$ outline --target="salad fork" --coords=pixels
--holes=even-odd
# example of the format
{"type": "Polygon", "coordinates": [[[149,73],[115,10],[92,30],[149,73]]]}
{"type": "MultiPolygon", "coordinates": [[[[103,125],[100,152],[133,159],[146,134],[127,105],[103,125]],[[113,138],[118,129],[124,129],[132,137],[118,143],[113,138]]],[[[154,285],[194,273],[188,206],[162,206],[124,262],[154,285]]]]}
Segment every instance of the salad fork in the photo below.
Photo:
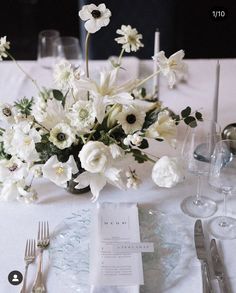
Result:
{"type": "Polygon", "coordinates": [[[43,251],[48,247],[50,243],[49,226],[48,222],[39,222],[38,229],[37,246],[39,249],[39,259],[37,275],[32,289],[32,293],[46,293],[46,289],[44,284],[42,270],[42,265],[43,251]]]}
{"type": "Polygon", "coordinates": [[[29,264],[33,263],[35,259],[36,253],[35,240],[30,240],[28,239],[26,243],[25,252],[24,260],[26,265],[25,266],[25,270],[23,284],[22,288],[20,292],[21,293],[26,293],[27,275],[29,264]]]}

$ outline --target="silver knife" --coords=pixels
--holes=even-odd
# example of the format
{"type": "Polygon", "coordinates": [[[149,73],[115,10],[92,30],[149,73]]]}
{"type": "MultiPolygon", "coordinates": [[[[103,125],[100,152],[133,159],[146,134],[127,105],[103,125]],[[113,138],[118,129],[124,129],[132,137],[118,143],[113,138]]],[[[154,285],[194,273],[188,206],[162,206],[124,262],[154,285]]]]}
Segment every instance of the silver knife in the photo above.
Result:
{"type": "Polygon", "coordinates": [[[224,270],[224,267],[219,254],[218,251],[215,239],[212,239],[210,243],[210,249],[213,267],[213,270],[217,280],[218,280],[221,292],[222,293],[229,293],[230,291],[229,287],[227,285],[226,278],[224,270]]]}
{"type": "Polygon", "coordinates": [[[197,257],[200,261],[201,263],[202,279],[202,283],[203,293],[212,293],[214,292],[212,288],[208,262],[207,257],[207,252],[205,246],[203,229],[201,220],[197,220],[195,223],[194,231],[194,235],[195,245],[197,257]]]}

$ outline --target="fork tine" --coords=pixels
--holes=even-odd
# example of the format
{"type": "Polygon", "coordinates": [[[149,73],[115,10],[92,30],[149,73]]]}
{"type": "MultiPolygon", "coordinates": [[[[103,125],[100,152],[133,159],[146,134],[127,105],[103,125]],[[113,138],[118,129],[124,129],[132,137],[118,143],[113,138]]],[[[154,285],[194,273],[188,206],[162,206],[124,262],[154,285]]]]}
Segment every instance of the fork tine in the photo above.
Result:
{"type": "Polygon", "coordinates": [[[47,220],[47,238],[49,239],[50,236],[49,231],[49,224],[47,220]]]}
{"type": "Polygon", "coordinates": [[[41,226],[39,221],[38,226],[38,235],[37,240],[40,241],[41,231],[41,227],[39,226],[41,226]]]}
{"type": "Polygon", "coordinates": [[[27,256],[28,250],[28,240],[27,240],[25,248],[25,256],[27,256]]]}
{"type": "Polygon", "coordinates": [[[30,251],[29,255],[32,256],[33,255],[32,250],[33,252],[33,240],[31,238],[30,243],[30,251]]]}
{"type": "Polygon", "coordinates": [[[33,241],[33,256],[37,255],[36,254],[36,244],[34,239],[33,241]]]}

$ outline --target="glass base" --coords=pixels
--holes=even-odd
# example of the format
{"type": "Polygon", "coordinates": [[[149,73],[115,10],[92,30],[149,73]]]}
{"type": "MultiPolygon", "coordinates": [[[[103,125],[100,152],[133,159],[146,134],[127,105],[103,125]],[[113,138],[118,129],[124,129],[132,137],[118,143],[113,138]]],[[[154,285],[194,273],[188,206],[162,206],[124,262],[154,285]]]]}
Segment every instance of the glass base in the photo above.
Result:
{"type": "Polygon", "coordinates": [[[192,217],[197,218],[206,218],[211,216],[216,212],[217,208],[217,206],[215,202],[210,199],[206,197],[201,197],[201,199],[197,200],[195,196],[191,196],[186,198],[185,198],[181,204],[181,208],[184,213],[192,217]]]}
{"type": "Polygon", "coordinates": [[[231,217],[226,217],[220,216],[214,218],[209,222],[208,227],[210,232],[215,238],[222,239],[235,239],[236,237],[236,219],[231,217]]]}

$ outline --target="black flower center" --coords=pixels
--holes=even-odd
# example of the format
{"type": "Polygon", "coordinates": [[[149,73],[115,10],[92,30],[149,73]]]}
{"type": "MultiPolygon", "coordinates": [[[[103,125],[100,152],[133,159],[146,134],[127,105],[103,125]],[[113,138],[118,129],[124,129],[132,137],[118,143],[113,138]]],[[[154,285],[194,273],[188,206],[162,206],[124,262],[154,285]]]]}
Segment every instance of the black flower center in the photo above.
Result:
{"type": "Polygon", "coordinates": [[[57,134],[57,137],[58,141],[65,141],[66,139],[66,135],[65,134],[60,132],[60,133],[57,134]]]}
{"type": "Polygon", "coordinates": [[[14,164],[10,167],[9,168],[10,173],[11,172],[15,171],[18,167],[16,164],[14,164]]]}
{"type": "Polygon", "coordinates": [[[3,114],[8,117],[12,115],[12,113],[10,109],[8,108],[4,108],[2,111],[3,114]]]}
{"type": "Polygon", "coordinates": [[[127,114],[126,121],[130,124],[134,124],[136,121],[136,116],[133,114],[129,114],[128,116],[127,114]]]}
{"type": "Polygon", "coordinates": [[[96,19],[101,17],[101,12],[98,10],[93,10],[91,13],[94,19],[95,18],[96,19]]]}

